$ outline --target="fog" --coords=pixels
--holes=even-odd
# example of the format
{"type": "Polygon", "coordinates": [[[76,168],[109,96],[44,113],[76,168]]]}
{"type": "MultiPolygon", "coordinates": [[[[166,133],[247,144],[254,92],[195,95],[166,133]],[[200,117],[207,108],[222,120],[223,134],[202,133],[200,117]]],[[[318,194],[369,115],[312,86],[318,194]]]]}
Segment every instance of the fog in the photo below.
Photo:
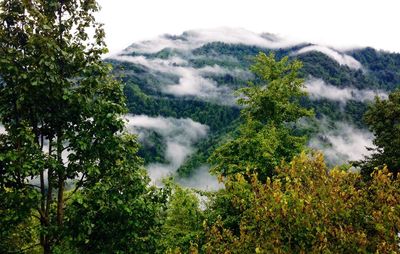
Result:
{"type": "Polygon", "coordinates": [[[323,53],[341,65],[343,65],[347,66],[352,69],[359,70],[357,69],[362,69],[362,66],[360,62],[359,62],[351,56],[348,55],[342,52],[340,52],[334,49],[324,46],[314,45],[310,45],[312,46],[307,46],[295,52],[294,55],[297,55],[306,53],[314,51],[323,53]]]}
{"type": "MultiPolygon", "coordinates": [[[[272,34],[259,34],[240,28],[217,28],[213,29],[202,29],[186,31],[181,35],[170,35],[166,34],[150,40],[138,42],[133,44],[119,54],[124,55],[134,52],[143,54],[148,53],[155,53],[167,48],[176,50],[182,52],[188,52],[212,42],[221,42],[229,44],[241,44],[251,46],[257,46],[263,48],[273,49],[288,48],[302,44],[303,42],[284,39],[272,34]]],[[[355,70],[362,69],[361,63],[349,55],[339,50],[327,46],[317,45],[309,45],[311,46],[306,46],[295,52],[293,52],[293,55],[298,55],[314,51],[323,53],[340,64],[355,70]]]]}
{"type": "Polygon", "coordinates": [[[181,185],[197,189],[210,191],[217,190],[223,188],[223,184],[219,182],[215,176],[210,175],[208,166],[202,166],[194,171],[193,176],[192,174],[190,178],[182,178],[177,181],[181,184],[181,185]]]}
{"type": "Polygon", "coordinates": [[[174,176],[177,170],[184,162],[186,158],[194,152],[194,144],[201,139],[206,137],[209,129],[208,126],[201,124],[190,119],[179,119],[167,117],[150,117],[143,115],[134,116],[130,115],[126,117],[127,122],[126,127],[129,132],[137,134],[140,140],[146,139],[146,131],[150,130],[156,132],[162,136],[166,144],[166,149],[164,157],[168,163],[164,164],[160,163],[152,163],[146,166],[150,177],[154,184],[161,184],[162,178],[169,176],[174,176]]]}
{"type": "MultiPolygon", "coordinates": [[[[228,68],[217,65],[206,66],[201,68],[193,68],[188,60],[205,56],[193,56],[192,50],[211,42],[221,42],[248,45],[274,49],[292,47],[301,43],[286,40],[271,34],[257,34],[244,29],[220,28],[219,29],[193,30],[185,32],[181,35],[163,35],[153,40],[139,42],[132,45],[125,50],[110,58],[117,60],[134,63],[146,67],[162,82],[159,88],[161,92],[179,97],[195,97],[207,101],[219,104],[233,106],[237,104],[229,84],[217,84],[209,75],[220,76],[228,74],[248,81],[252,77],[248,71],[235,68],[228,68]],[[149,57],[145,54],[158,52],[166,48],[174,50],[173,55],[162,59],[149,57]],[[177,76],[177,81],[165,80],[161,77],[160,73],[177,76]],[[133,57],[131,52],[136,52],[133,57]]],[[[325,83],[321,80],[311,79],[307,84],[307,89],[313,99],[323,98],[344,102],[351,100],[364,101],[373,99],[375,95],[386,97],[384,92],[368,90],[359,90],[352,88],[341,89],[325,83]]],[[[311,45],[302,48],[291,54],[296,55],[314,51],[321,52],[339,63],[353,69],[362,69],[362,65],[354,58],[339,50],[325,46],[311,45]]],[[[237,58],[229,57],[228,62],[237,62],[237,58]]],[[[214,60],[221,60],[216,56],[214,60]]],[[[210,60],[207,56],[204,60],[210,60]]]]}
{"type": "Polygon", "coordinates": [[[318,134],[309,140],[309,147],[319,150],[323,152],[327,161],[334,165],[338,165],[352,161],[362,159],[364,155],[368,155],[372,152],[366,149],[366,147],[374,147],[372,142],[373,138],[373,134],[366,130],[358,129],[358,128],[347,123],[341,122],[329,125],[327,121],[323,119],[320,123],[320,130],[318,134]]]}
{"type": "MultiPolygon", "coordinates": [[[[242,29],[221,28],[208,30],[191,30],[179,35],[163,35],[153,40],[138,42],[111,58],[121,61],[129,62],[146,67],[154,76],[160,80],[161,85],[158,89],[163,93],[180,97],[193,97],[219,104],[228,105],[236,105],[232,90],[228,84],[218,84],[209,76],[230,75],[248,80],[252,76],[247,70],[228,68],[229,64],[222,66],[215,64],[197,68],[192,65],[192,60],[204,59],[204,63],[224,61],[228,63],[238,63],[238,59],[233,56],[218,56],[218,54],[202,55],[194,55],[191,51],[211,42],[220,42],[253,46],[272,49],[289,48],[300,44],[299,42],[289,41],[270,34],[258,34],[242,29]],[[148,54],[156,53],[167,48],[171,50],[173,54],[157,58],[148,54]],[[162,73],[173,75],[176,79],[162,79],[162,73]]],[[[135,116],[129,116],[127,128],[132,132],[138,134],[140,141],[145,142],[150,130],[161,135],[166,146],[164,157],[167,163],[152,163],[146,166],[154,183],[159,184],[161,179],[166,176],[175,175],[177,170],[191,154],[195,153],[195,143],[207,136],[208,127],[195,122],[190,119],[179,119],[159,117],[135,116]]],[[[370,152],[365,147],[372,147],[372,134],[366,130],[359,129],[347,123],[341,122],[333,124],[324,119],[320,124],[318,134],[310,140],[309,147],[324,151],[327,160],[332,164],[341,164],[353,160],[358,160],[370,152]]],[[[351,100],[360,102],[371,101],[377,96],[383,98],[388,96],[385,91],[377,91],[352,87],[339,88],[319,79],[311,77],[306,81],[305,89],[309,94],[311,100],[326,99],[339,102],[344,104],[351,100]]],[[[342,65],[354,70],[364,70],[360,62],[342,50],[326,46],[312,45],[303,47],[291,54],[298,55],[314,51],[322,53],[342,65]]],[[[208,168],[205,164],[196,170],[190,179],[179,179],[180,183],[190,187],[215,189],[221,187],[217,180],[209,175],[208,168]]]]}
{"type": "Polygon", "coordinates": [[[286,40],[273,35],[265,34],[258,34],[245,29],[237,28],[227,28],[221,27],[223,28],[190,30],[185,32],[179,36],[167,35],[163,35],[151,40],[144,41],[133,44],[123,52],[154,53],[166,48],[168,48],[186,51],[195,49],[211,42],[222,42],[232,44],[241,44],[266,48],[276,49],[279,48],[289,48],[300,43],[297,42],[286,40]]]}
{"type": "Polygon", "coordinates": [[[167,59],[148,59],[143,56],[133,56],[119,55],[112,58],[119,61],[123,61],[142,65],[150,69],[150,71],[159,72],[176,75],[179,77],[179,82],[175,84],[166,84],[160,87],[160,91],[180,97],[187,96],[191,96],[199,98],[206,101],[209,101],[224,105],[235,105],[235,99],[233,95],[233,91],[227,86],[218,84],[213,80],[204,76],[208,74],[219,75],[224,75],[228,73],[232,75],[243,75],[244,71],[237,69],[232,70],[225,69],[217,65],[200,68],[196,69],[187,65],[187,61],[178,57],[174,57],[167,59]]]}
{"type": "Polygon", "coordinates": [[[361,101],[361,102],[366,101],[372,101],[377,96],[381,98],[388,98],[388,93],[381,91],[375,91],[367,89],[362,90],[348,87],[344,88],[339,88],[334,86],[327,83],[321,79],[312,78],[306,81],[305,88],[308,93],[310,98],[314,100],[321,99],[326,99],[340,102],[345,103],[350,100],[361,101]]]}

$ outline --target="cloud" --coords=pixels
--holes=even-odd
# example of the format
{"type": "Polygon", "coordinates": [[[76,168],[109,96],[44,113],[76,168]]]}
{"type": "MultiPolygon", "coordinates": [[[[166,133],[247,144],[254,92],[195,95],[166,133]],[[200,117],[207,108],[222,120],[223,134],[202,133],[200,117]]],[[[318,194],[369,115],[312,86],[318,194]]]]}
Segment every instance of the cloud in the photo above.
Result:
{"type": "Polygon", "coordinates": [[[345,103],[350,100],[361,101],[370,101],[374,100],[375,96],[383,98],[387,98],[388,96],[386,92],[380,91],[375,91],[366,89],[362,90],[347,87],[345,88],[339,88],[332,85],[326,83],[321,79],[311,78],[306,82],[305,87],[311,99],[315,100],[323,98],[329,100],[338,101],[342,103],[345,103]]]}
{"type": "Polygon", "coordinates": [[[230,44],[241,44],[266,48],[276,49],[279,48],[288,48],[298,44],[298,42],[289,41],[270,34],[258,34],[242,28],[232,28],[220,27],[222,28],[192,30],[185,32],[179,36],[164,35],[152,40],[148,40],[133,44],[122,52],[127,53],[131,52],[142,53],[155,53],[163,49],[168,48],[184,51],[189,51],[211,42],[222,42],[230,44]]]}
{"type": "MultiPolygon", "coordinates": [[[[217,41],[228,43],[251,45],[267,48],[281,48],[290,47],[299,44],[293,42],[287,41],[270,34],[257,34],[244,29],[220,28],[219,29],[197,30],[188,31],[179,36],[165,35],[153,40],[140,42],[132,45],[124,51],[112,58],[119,61],[124,61],[142,65],[146,67],[151,71],[157,72],[154,76],[159,80],[162,85],[158,88],[161,92],[179,97],[195,97],[205,101],[231,106],[236,105],[236,100],[230,87],[226,84],[219,84],[209,76],[216,75],[230,75],[247,80],[251,78],[249,72],[236,68],[234,69],[224,68],[218,65],[208,66],[200,68],[193,68],[187,59],[194,59],[199,56],[192,55],[191,50],[199,47],[207,43],[217,41]],[[175,51],[174,55],[167,59],[149,59],[144,56],[131,56],[132,51],[137,54],[154,53],[166,48],[169,48],[175,51]],[[159,73],[164,73],[176,76],[177,80],[165,79],[159,73]]],[[[308,89],[313,99],[322,98],[326,98],[344,102],[351,99],[361,101],[374,99],[375,92],[370,90],[361,91],[354,89],[339,89],[326,84],[319,80],[312,80],[308,84],[308,89]]],[[[312,51],[316,51],[324,53],[342,65],[346,65],[354,69],[361,69],[362,67],[360,63],[352,57],[332,48],[321,46],[314,45],[304,47],[293,54],[297,55],[306,53],[312,51]]]]}
{"type": "Polygon", "coordinates": [[[325,46],[313,45],[311,46],[307,46],[295,52],[294,55],[304,54],[310,52],[315,51],[320,52],[326,55],[341,65],[343,65],[347,66],[352,69],[359,70],[357,69],[362,69],[362,64],[352,57],[348,55],[325,46]]]}
{"type": "Polygon", "coordinates": [[[309,147],[323,151],[328,162],[335,165],[339,165],[351,161],[362,159],[364,155],[368,155],[372,152],[366,149],[366,147],[374,147],[372,142],[373,138],[373,134],[366,130],[359,129],[353,126],[343,122],[337,123],[333,126],[329,127],[326,121],[322,120],[320,124],[320,128],[321,130],[318,135],[312,138],[309,142],[309,147]]]}
{"type": "Polygon", "coordinates": [[[178,180],[178,184],[179,183],[184,186],[188,187],[207,191],[211,191],[220,189],[224,187],[224,185],[218,181],[218,179],[214,176],[210,175],[208,166],[202,166],[194,171],[195,173],[189,178],[183,178],[178,180]]]}
{"type": "Polygon", "coordinates": [[[128,62],[141,65],[153,70],[161,72],[170,73],[174,73],[175,68],[178,66],[182,66],[187,64],[187,61],[183,59],[178,57],[174,57],[167,59],[161,59],[157,58],[153,59],[148,59],[144,56],[135,56],[121,55],[117,55],[110,58],[118,61],[127,62],[128,62]]]}
{"type": "Polygon", "coordinates": [[[142,139],[146,137],[145,131],[151,130],[156,132],[162,136],[166,144],[166,151],[164,156],[168,163],[166,164],[158,163],[154,163],[147,165],[149,175],[154,183],[159,184],[161,179],[170,175],[174,175],[177,169],[182,165],[186,158],[194,152],[193,145],[199,140],[207,136],[208,130],[208,126],[201,124],[190,119],[181,119],[161,117],[149,117],[144,115],[132,116],[128,115],[126,118],[127,122],[126,127],[128,131],[139,135],[142,139]]]}
{"type": "MultiPolygon", "coordinates": [[[[198,69],[196,70],[201,74],[206,74],[223,75],[229,74],[233,71],[220,67],[219,65],[215,64],[216,65],[210,66],[209,65],[198,69]]],[[[244,72],[244,71],[237,69],[235,70],[239,72],[244,72]]]]}
{"type": "Polygon", "coordinates": [[[296,42],[288,41],[271,34],[258,34],[245,29],[239,28],[228,28],[224,27],[226,28],[209,29],[193,30],[186,33],[189,39],[194,41],[198,41],[203,43],[216,42],[214,41],[222,42],[230,44],[241,44],[253,46],[259,46],[259,47],[275,49],[280,48],[287,48],[299,44],[296,42]]]}
{"type": "Polygon", "coordinates": [[[133,44],[121,52],[122,54],[133,53],[131,52],[142,53],[156,53],[166,48],[174,49],[184,51],[188,51],[201,46],[202,44],[193,41],[189,41],[185,39],[181,38],[172,39],[169,35],[163,35],[151,40],[141,41],[133,44]]]}
{"type": "Polygon", "coordinates": [[[204,77],[206,75],[224,75],[230,73],[233,75],[244,76],[243,71],[236,69],[232,70],[225,69],[217,65],[204,67],[198,69],[188,66],[187,65],[187,61],[178,57],[174,57],[167,59],[148,59],[143,56],[134,56],[120,55],[112,57],[112,58],[119,61],[123,61],[141,65],[146,67],[153,71],[176,75],[179,77],[179,81],[174,84],[165,84],[159,89],[165,93],[181,97],[186,96],[191,96],[199,98],[203,100],[209,101],[224,105],[235,105],[235,97],[233,96],[233,92],[227,85],[220,85],[212,79],[204,77]]]}
{"type": "Polygon", "coordinates": [[[177,67],[175,73],[180,76],[178,84],[170,84],[163,88],[164,93],[172,94],[176,96],[194,96],[203,99],[218,102],[219,104],[223,104],[234,105],[235,100],[232,95],[232,91],[229,87],[225,86],[218,86],[217,82],[207,78],[205,78],[201,75],[201,71],[191,68],[177,67]]]}

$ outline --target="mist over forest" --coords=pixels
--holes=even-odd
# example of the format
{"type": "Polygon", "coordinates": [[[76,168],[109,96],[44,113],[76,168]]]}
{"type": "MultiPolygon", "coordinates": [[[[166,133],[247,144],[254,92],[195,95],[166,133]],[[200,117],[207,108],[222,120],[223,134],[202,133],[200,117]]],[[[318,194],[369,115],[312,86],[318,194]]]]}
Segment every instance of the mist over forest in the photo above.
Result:
{"type": "MultiPolygon", "coordinates": [[[[258,34],[242,29],[220,28],[216,29],[187,31],[180,35],[163,35],[151,40],[134,43],[122,52],[115,54],[107,59],[114,67],[114,75],[121,78],[127,85],[125,89],[131,113],[137,115],[135,123],[142,129],[132,129],[133,133],[139,134],[142,145],[141,153],[145,158],[150,175],[156,181],[162,176],[168,176],[189,178],[209,167],[206,156],[211,154],[212,145],[227,138],[240,120],[238,112],[240,108],[235,91],[245,86],[256,77],[248,70],[258,52],[274,52],[279,57],[288,56],[302,61],[304,65],[301,75],[309,98],[302,103],[315,110],[317,119],[305,119],[297,123],[299,131],[306,132],[309,137],[308,147],[322,151],[330,165],[339,165],[360,159],[369,154],[367,147],[373,147],[372,140],[373,136],[363,122],[362,117],[368,105],[376,96],[385,99],[394,88],[399,79],[399,75],[397,71],[399,55],[367,48],[358,48],[342,50],[327,46],[315,45],[305,42],[292,42],[268,33],[258,34]],[[208,129],[207,133],[195,139],[190,139],[191,145],[176,146],[172,153],[171,134],[178,140],[186,135],[184,129],[177,131],[183,126],[169,125],[162,130],[163,123],[156,128],[146,123],[151,119],[160,121],[166,118],[170,121],[180,122],[189,120],[208,129]],[[396,59],[388,69],[374,67],[387,58],[396,59]],[[374,66],[371,70],[371,62],[365,59],[374,59],[374,66]],[[148,138],[142,138],[145,131],[148,138]],[[160,135],[157,139],[153,135],[160,135]]],[[[201,182],[206,182],[202,179],[192,179],[201,182]]]]}

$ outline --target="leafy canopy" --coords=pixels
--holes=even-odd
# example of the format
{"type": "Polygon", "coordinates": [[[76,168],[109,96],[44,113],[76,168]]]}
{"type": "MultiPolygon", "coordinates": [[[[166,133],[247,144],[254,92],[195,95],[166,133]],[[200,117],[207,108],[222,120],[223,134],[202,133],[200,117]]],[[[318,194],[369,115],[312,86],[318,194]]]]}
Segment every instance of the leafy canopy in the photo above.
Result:
{"type": "Polygon", "coordinates": [[[236,216],[238,227],[231,227],[228,214],[223,213],[216,219],[208,221],[205,229],[206,241],[203,249],[205,253],[359,253],[397,253],[399,249],[399,241],[398,233],[400,226],[400,178],[395,179],[386,168],[374,173],[370,182],[364,182],[360,174],[342,171],[338,168],[330,170],[326,167],[322,154],[317,153],[310,156],[303,153],[294,158],[290,163],[284,163],[277,168],[276,175],[261,182],[256,174],[240,174],[232,175],[226,178],[224,190],[220,190],[216,197],[227,196],[226,203],[219,203],[222,207],[214,206],[214,210],[225,211],[224,207],[228,207],[238,212],[236,216]]]}
{"type": "Polygon", "coordinates": [[[301,106],[300,101],[306,94],[303,90],[303,80],[298,77],[298,72],[301,67],[301,63],[297,61],[289,62],[288,56],[276,61],[274,54],[267,55],[260,53],[256,58],[251,70],[256,76],[256,83],[251,82],[247,87],[238,90],[240,96],[238,103],[244,106],[241,112],[244,122],[239,128],[239,134],[231,140],[217,148],[208,161],[213,165],[212,171],[218,174],[229,175],[250,170],[258,172],[261,178],[272,175],[272,170],[283,160],[289,160],[303,149],[305,142],[305,138],[294,134],[293,125],[298,119],[312,115],[312,111],[301,106]]]}
{"type": "Polygon", "coordinates": [[[69,246],[79,253],[95,251],[99,246],[106,250],[112,246],[120,246],[113,252],[126,251],[135,248],[139,251],[152,244],[147,236],[151,234],[158,208],[155,204],[158,198],[147,186],[148,179],[141,166],[141,160],[137,155],[137,142],[135,137],[124,133],[124,122],[121,116],[127,112],[121,84],[110,76],[110,66],[104,63],[101,57],[106,51],[103,26],[95,21],[94,14],[100,8],[95,0],[5,0],[0,2],[0,121],[4,126],[6,132],[0,136],[0,223],[0,249],[7,252],[19,252],[23,249],[34,250],[36,245],[40,245],[44,253],[51,253],[69,246]],[[22,225],[26,225],[25,231],[34,232],[31,238],[21,237],[21,243],[14,244],[13,235],[17,234],[22,225]],[[96,234],[114,236],[100,240],[96,234]],[[100,218],[87,211],[97,211],[100,218]],[[117,218],[110,227],[111,218],[117,218]],[[154,194],[154,199],[144,200],[154,194]]]}

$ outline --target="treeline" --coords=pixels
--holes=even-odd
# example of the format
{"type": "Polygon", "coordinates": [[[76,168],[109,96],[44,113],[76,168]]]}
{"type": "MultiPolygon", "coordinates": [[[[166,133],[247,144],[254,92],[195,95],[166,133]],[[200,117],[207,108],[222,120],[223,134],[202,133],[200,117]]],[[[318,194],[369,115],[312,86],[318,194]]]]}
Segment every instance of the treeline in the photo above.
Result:
{"type": "Polygon", "coordinates": [[[224,187],[218,191],[206,192],[183,188],[170,179],[166,179],[163,187],[152,186],[143,166],[143,160],[138,156],[139,146],[135,136],[125,133],[121,115],[127,112],[121,85],[110,76],[110,67],[101,60],[101,54],[105,52],[104,31],[95,21],[93,14],[99,9],[95,1],[17,1],[9,0],[0,2],[0,74],[2,78],[0,90],[0,117],[5,130],[0,136],[0,253],[322,253],[395,253],[399,251],[400,235],[400,181],[398,175],[400,168],[400,137],[398,117],[400,113],[400,91],[393,92],[387,100],[378,99],[368,109],[365,119],[375,137],[373,154],[353,164],[360,168],[360,173],[345,167],[327,168],[321,153],[308,150],[305,146],[307,136],[297,130],[295,124],[300,118],[313,117],[313,111],[301,104],[305,94],[301,77],[301,62],[259,53],[250,69],[257,76],[256,81],[239,90],[242,122],[236,123],[230,135],[216,145],[208,160],[224,187]],[[85,32],[87,27],[95,27],[95,44],[86,44],[89,35],[85,32]]]}

